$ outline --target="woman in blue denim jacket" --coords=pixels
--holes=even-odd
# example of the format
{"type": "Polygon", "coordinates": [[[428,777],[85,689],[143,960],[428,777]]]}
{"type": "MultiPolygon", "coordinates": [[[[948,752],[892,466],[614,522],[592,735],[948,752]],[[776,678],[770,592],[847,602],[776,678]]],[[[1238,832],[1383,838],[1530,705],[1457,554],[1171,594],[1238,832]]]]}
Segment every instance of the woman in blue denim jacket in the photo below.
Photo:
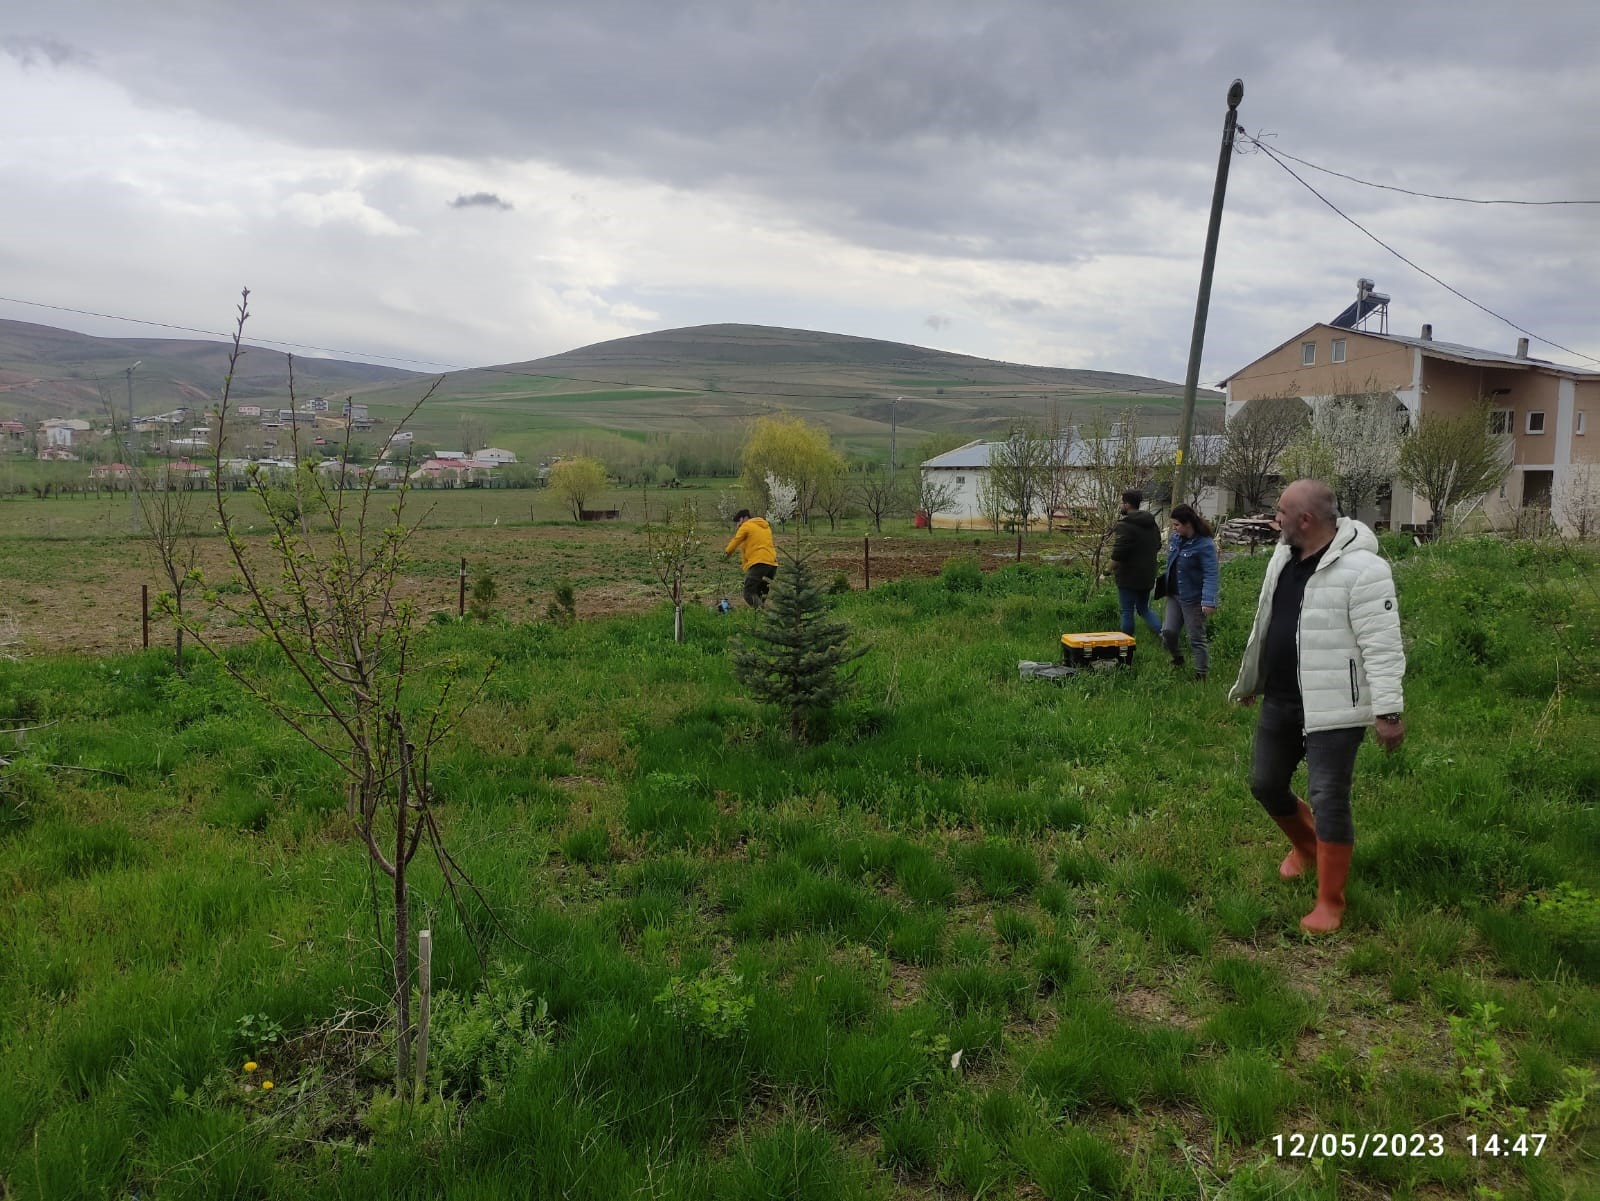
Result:
{"type": "Polygon", "coordinates": [[[1181,668],[1185,661],[1179,652],[1178,633],[1186,629],[1193,658],[1195,678],[1202,680],[1207,677],[1209,668],[1206,621],[1218,606],[1219,561],[1211,527],[1190,505],[1180,503],[1171,512],[1173,528],[1170,536],[1166,577],[1166,603],[1161,637],[1174,665],[1181,668]]]}

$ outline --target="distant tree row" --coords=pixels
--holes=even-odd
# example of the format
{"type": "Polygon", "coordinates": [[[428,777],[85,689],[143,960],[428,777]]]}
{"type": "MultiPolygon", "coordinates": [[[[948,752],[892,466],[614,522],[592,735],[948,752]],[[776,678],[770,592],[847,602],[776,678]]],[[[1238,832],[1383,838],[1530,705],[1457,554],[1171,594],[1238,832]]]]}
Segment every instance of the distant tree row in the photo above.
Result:
{"type": "Polygon", "coordinates": [[[552,441],[550,451],[565,458],[582,457],[602,462],[609,476],[622,486],[663,485],[679,478],[734,477],[740,474],[743,431],[732,426],[712,431],[653,433],[635,438],[607,431],[580,431],[552,441]]]}

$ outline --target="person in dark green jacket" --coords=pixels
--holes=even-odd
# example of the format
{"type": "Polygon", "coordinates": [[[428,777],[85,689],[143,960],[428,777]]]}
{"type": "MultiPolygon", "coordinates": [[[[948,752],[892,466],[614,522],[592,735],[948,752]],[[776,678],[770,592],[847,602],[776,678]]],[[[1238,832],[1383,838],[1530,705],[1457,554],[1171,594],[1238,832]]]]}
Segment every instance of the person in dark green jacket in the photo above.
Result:
{"type": "Polygon", "coordinates": [[[1114,527],[1111,555],[1121,614],[1121,631],[1132,637],[1135,631],[1135,616],[1142,617],[1149,629],[1159,637],[1161,633],[1161,622],[1149,607],[1150,594],[1157,576],[1157,558],[1161,543],[1161,533],[1152,515],[1142,508],[1143,495],[1139,490],[1123,491],[1120,507],[1121,517],[1114,527]]]}

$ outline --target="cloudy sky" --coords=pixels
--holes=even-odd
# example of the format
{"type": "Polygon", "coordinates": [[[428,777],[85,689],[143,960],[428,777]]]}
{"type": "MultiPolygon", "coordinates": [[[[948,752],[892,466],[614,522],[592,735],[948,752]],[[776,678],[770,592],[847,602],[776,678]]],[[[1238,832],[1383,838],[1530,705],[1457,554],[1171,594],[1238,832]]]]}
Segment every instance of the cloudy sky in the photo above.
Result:
{"type": "MultiPolygon", "coordinates": [[[[241,284],[254,289],[254,335],[387,357],[472,365],[516,361],[651,329],[727,321],[801,327],[897,340],[1027,363],[1182,377],[1229,81],[1244,78],[1240,124],[1278,150],[1367,180],[1472,198],[1600,199],[1600,5],[1413,1],[1338,5],[970,0],[567,0],[435,1],[9,0],[0,12],[0,195],[0,294],[14,299],[210,329],[224,329],[241,284]]],[[[1511,350],[1518,333],[1390,257],[1259,152],[1234,157],[1203,368],[1209,382],[1347,305],[1362,274],[1393,295],[1392,330],[1511,350]]],[[[1600,207],[1448,204],[1365,187],[1290,164],[1356,220],[1450,285],[1536,334],[1600,360],[1600,207]]],[[[129,337],[162,331],[1,301],[0,316],[129,337]]],[[[1590,361],[1535,342],[1535,354],[1588,366],[1590,361]]]]}

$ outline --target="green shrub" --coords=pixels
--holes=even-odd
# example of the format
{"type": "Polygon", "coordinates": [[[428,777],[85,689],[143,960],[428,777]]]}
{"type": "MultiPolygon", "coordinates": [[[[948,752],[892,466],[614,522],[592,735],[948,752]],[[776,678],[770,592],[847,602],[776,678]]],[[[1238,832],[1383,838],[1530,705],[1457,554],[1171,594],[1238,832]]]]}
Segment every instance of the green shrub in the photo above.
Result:
{"type": "Polygon", "coordinates": [[[547,1002],[516,982],[515,972],[497,965],[478,992],[469,995],[447,988],[433,993],[431,1007],[429,1074],[434,1087],[445,1096],[470,1098],[484,1095],[501,1085],[524,1064],[549,1052],[553,1031],[547,1002]]]}
{"type": "Polygon", "coordinates": [[[742,976],[733,972],[708,970],[693,978],[674,976],[655,998],[656,1003],[682,1026],[715,1040],[728,1039],[747,1030],[755,995],[745,987],[742,976]]]}
{"type": "Polygon", "coordinates": [[[1525,906],[1536,924],[1547,936],[1561,955],[1586,981],[1600,980],[1600,896],[1563,881],[1553,888],[1527,898],[1525,906]]]}
{"type": "Polygon", "coordinates": [[[494,604],[497,592],[496,584],[492,574],[485,570],[479,573],[474,580],[469,594],[468,615],[473,619],[479,621],[489,621],[494,615],[494,604]]]}
{"type": "Polygon", "coordinates": [[[940,582],[947,591],[955,593],[976,593],[982,591],[984,584],[984,575],[976,558],[969,556],[947,558],[942,567],[940,574],[940,582]]]}
{"type": "Polygon", "coordinates": [[[1384,531],[1377,534],[1381,555],[1392,561],[1399,561],[1411,555],[1416,549],[1415,541],[1413,535],[1396,531],[1384,531]]]}

